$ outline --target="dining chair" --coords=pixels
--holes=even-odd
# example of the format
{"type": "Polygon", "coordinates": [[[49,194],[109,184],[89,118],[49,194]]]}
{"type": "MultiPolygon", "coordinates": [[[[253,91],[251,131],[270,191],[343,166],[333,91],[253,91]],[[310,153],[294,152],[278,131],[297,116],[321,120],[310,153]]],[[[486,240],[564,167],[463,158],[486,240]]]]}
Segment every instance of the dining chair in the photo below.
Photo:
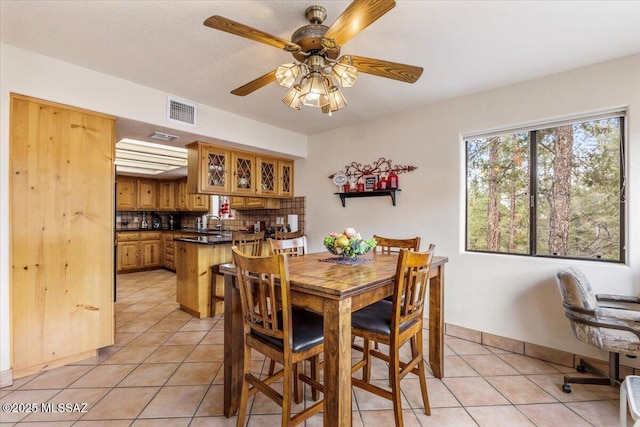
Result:
{"type": "MultiPolygon", "coordinates": [[[[232,245],[237,247],[244,253],[254,256],[258,256],[262,255],[262,245],[265,231],[255,233],[232,232],[232,245]]],[[[224,288],[223,284],[218,283],[217,277],[220,275],[219,269],[219,265],[212,265],[210,268],[211,279],[210,283],[211,293],[211,299],[210,304],[212,317],[214,315],[216,305],[224,300],[224,288]]]]}
{"type": "Polygon", "coordinates": [[[420,246],[421,238],[419,237],[404,239],[389,238],[376,235],[372,236],[376,241],[376,247],[374,248],[374,252],[389,253],[393,252],[397,252],[401,249],[406,249],[415,251],[419,251],[420,246]]]}
{"type": "Polygon", "coordinates": [[[316,377],[306,375],[298,369],[299,362],[319,355],[323,350],[323,319],[321,315],[307,310],[290,306],[290,287],[288,265],[288,256],[281,254],[273,256],[259,257],[248,256],[239,251],[237,247],[232,247],[233,258],[236,268],[245,333],[244,338],[244,355],[242,388],[238,413],[237,426],[243,427],[249,398],[260,391],[282,408],[282,426],[296,425],[323,409],[323,400],[318,401],[292,417],[292,403],[298,379],[323,392],[323,387],[316,377]],[[252,349],[279,363],[284,367],[277,372],[261,379],[251,372],[252,349]],[[282,394],[270,386],[282,377],[282,394]]]}
{"type": "MultiPolygon", "coordinates": [[[[302,236],[290,239],[282,239],[280,240],[268,239],[269,255],[276,255],[281,253],[290,256],[302,256],[308,253],[307,246],[306,236],[302,236]]],[[[319,356],[316,356],[311,359],[311,376],[315,375],[319,370],[319,356]]],[[[275,368],[275,361],[271,360],[269,368],[269,375],[273,375],[275,368]]],[[[312,397],[315,401],[318,398],[316,389],[312,389],[312,397]]],[[[296,402],[297,402],[302,399],[297,399],[296,402]]]]}
{"type": "Polygon", "coordinates": [[[274,236],[276,240],[289,239],[290,239],[303,236],[303,231],[301,230],[296,231],[292,232],[287,232],[279,230],[275,230],[275,236],[274,236]]]}
{"type": "Polygon", "coordinates": [[[416,374],[419,379],[425,414],[430,415],[426,378],[423,344],[423,314],[425,302],[425,292],[428,286],[428,274],[435,246],[431,244],[426,252],[418,252],[401,249],[399,255],[396,271],[393,301],[382,300],[352,313],[352,335],[363,338],[362,359],[353,365],[352,374],[362,369],[362,379],[352,376],[352,385],[392,401],[396,426],[403,427],[400,381],[409,373],[416,374]],[[388,362],[390,391],[371,383],[371,370],[372,356],[388,362]],[[400,360],[400,349],[406,342],[410,342],[411,352],[411,360],[407,361],[400,360]],[[369,346],[372,341],[388,345],[388,352],[383,352],[369,346]]]}
{"type": "Polygon", "coordinates": [[[248,255],[255,256],[262,256],[262,247],[265,235],[265,231],[261,231],[256,233],[232,232],[232,246],[236,246],[240,251],[248,255]]]}
{"type": "Polygon", "coordinates": [[[304,255],[308,253],[306,236],[301,236],[296,238],[275,240],[276,239],[268,239],[269,251],[270,255],[275,255],[281,253],[289,255],[299,256],[304,255]]]}

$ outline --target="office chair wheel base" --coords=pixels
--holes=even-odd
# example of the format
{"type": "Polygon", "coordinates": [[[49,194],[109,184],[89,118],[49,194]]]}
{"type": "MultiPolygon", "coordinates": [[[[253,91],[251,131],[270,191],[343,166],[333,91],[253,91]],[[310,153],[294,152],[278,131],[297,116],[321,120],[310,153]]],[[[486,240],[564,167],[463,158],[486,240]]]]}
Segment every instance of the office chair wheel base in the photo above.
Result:
{"type": "Polygon", "coordinates": [[[563,384],[562,387],[562,391],[565,393],[571,393],[571,389],[570,385],[566,384],[563,384]]]}
{"type": "Polygon", "coordinates": [[[576,368],[577,372],[582,373],[586,373],[586,367],[580,364],[576,366],[576,368]]]}

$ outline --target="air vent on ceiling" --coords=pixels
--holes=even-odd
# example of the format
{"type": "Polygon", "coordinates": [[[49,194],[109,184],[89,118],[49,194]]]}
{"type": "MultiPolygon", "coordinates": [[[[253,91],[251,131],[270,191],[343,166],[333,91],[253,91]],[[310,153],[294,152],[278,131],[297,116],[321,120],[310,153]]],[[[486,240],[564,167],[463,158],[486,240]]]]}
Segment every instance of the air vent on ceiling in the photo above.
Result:
{"type": "Polygon", "coordinates": [[[197,109],[196,105],[173,97],[168,97],[167,110],[167,119],[171,121],[187,124],[195,127],[197,123],[197,109]]]}

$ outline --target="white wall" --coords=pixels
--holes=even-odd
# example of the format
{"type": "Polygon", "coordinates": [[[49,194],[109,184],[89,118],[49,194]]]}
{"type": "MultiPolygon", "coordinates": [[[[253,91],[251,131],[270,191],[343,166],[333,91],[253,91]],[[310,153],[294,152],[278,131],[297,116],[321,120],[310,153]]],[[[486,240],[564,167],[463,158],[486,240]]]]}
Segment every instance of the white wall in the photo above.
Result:
{"type": "Polygon", "coordinates": [[[356,227],[365,237],[374,234],[403,237],[421,236],[423,246],[436,243],[436,254],[450,257],[446,268],[445,321],[456,325],[558,349],[605,358],[602,353],[578,342],[573,336],[562,308],[554,276],[557,267],[572,264],[583,269],[596,291],[640,295],[640,169],[633,165],[640,165],[640,123],[637,112],[640,108],[640,54],[528,82],[436,104],[428,107],[309,137],[309,156],[296,162],[296,191],[306,196],[310,250],[322,250],[322,237],[330,231],[338,231],[347,226],[356,227]],[[464,253],[464,147],[461,134],[498,129],[594,112],[628,105],[628,179],[628,265],[464,253]],[[418,166],[418,170],[399,176],[401,191],[396,208],[388,198],[346,199],[347,208],[342,207],[328,176],[353,161],[370,164],[380,157],[392,159],[394,164],[418,166]]]}
{"type": "Polygon", "coordinates": [[[306,156],[307,140],[304,136],[235,115],[203,105],[198,105],[198,128],[193,128],[166,121],[166,93],[130,82],[0,43],[0,269],[0,376],[0,384],[5,378],[4,374],[10,367],[9,281],[9,97],[12,92],[139,121],[247,145],[249,147],[268,149],[283,154],[298,157],[306,156]]]}

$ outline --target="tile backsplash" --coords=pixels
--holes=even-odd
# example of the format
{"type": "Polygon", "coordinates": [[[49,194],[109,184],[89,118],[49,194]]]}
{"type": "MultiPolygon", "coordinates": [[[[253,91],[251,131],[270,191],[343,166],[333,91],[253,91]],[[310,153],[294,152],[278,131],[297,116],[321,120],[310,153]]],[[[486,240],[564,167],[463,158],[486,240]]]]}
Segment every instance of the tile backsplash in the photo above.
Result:
{"type": "MultiPolygon", "coordinates": [[[[222,220],[224,231],[235,231],[247,229],[251,227],[258,221],[265,221],[267,227],[277,227],[276,217],[284,217],[285,224],[289,215],[294,214],[298,215],[298,229],[306,233],[306,201],[305,197],[296,197],[289,199],[281,199],[280,209],[267,209],[245,210],[235,211],[234,219],[222,220]]],[[[139,230],[142,219],[142,212],[138,211],[116,211],[116,230],[139,230]],[[128,223],[125,227],[124,223],[128,223]]],[[[162,229],[169,229],[169,215],[172,214],[181,216],[181,227],[196,228],[196,218],[203,216],[201,213],[179,212],[166,212],[154,211],[160,216],[162,224],[162,229]]],[[[152,230],[152,212],[145,212],[148,228],[152,230]]],[[[209,223],[209,228],[213,228],[213,224],[209,223]]],[[[218,220],[210,220],[216,224],[218,220]]]]}

